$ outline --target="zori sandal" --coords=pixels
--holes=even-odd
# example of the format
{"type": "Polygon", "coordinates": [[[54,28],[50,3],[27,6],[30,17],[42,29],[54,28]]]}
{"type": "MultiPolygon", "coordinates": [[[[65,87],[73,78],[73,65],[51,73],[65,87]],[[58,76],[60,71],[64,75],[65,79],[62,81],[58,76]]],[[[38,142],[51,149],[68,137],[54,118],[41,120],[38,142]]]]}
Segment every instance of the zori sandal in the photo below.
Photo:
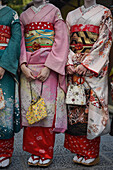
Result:
{"type": "Polygon", "coordinates": [[[39,156],[31,155],[29,159],[28,160],[28,165],[33,166],[38,166],[38,165],[40,158],[39,156]]]}
{"type": "Polygon", "coordinates": [[[4,168],[10,165],[11,163],[11,158],[9,157],[10,158],[6,157],[0,157],[0,168],[4,168]]]}
{"type": "Polygon", "coordinates": [[[45,158],[41,158],[39,161],[38,165],[42,167],[47,167],[52,163],[52,159],[45,158]]]}

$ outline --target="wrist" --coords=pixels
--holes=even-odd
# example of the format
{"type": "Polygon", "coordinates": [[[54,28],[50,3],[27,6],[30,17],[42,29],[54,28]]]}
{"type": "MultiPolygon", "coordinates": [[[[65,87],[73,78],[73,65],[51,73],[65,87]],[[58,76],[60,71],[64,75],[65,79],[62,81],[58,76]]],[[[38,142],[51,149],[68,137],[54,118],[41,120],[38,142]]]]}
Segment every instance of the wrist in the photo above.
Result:
{"type": "Polygon", "coordinates": [[[46,66],[44,67],[48,70],[49,70],[51,69],[46,66]]]}
{"type": "Polygon", "coordinates": [[[21,66],[21,69],[26,68],[26,64],[24,62],[21,66]]]}

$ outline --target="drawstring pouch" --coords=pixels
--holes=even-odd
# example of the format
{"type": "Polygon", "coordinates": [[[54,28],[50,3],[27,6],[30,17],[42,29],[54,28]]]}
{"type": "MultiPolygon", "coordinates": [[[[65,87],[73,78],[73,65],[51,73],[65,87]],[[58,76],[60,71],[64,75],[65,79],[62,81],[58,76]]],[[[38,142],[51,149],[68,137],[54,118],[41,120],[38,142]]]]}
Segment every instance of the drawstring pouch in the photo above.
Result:
{"type": "Polygon", "coordinates": [[[29,107],[26,115],[26,119],[27,119],[29,124],[33,124],[40,121],[45,118],[47,117],[46,104],[45,106],[44,98],[41,97],[42,96],[43,84],[43,82],[41,86],[41,91],[40,96],[39,95],[35,101],[33,98],[32,90],[31,85],[31,81],[30,83],[31,97],[31,103],[29,107]]]}

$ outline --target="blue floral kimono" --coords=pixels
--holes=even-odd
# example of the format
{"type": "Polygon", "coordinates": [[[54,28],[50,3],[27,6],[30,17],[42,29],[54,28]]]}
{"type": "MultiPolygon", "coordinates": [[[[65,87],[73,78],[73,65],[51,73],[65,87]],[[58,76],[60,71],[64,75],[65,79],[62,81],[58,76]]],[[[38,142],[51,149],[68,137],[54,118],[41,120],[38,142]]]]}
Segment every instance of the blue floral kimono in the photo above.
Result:
{"type": "Polygon", "coordinates": [[[0,81],[0,88],[3,92],[3,95],[5,103],[5,107],[2,109],[0,109],[0,139],[9,139],[13,137],[14,136],[14,132],[18,132],[20,129],[20,114],[19,109],[18,90],[17,85],[15,79],[17,76],[18,63],[20,54],[20,47],[21,35],[20,24],[19,19],[17,14],[14,10],[9,7],[6,6],[0,9],[0,67],[4,68],[5,69],[5,73],[3,77],[0,81]]]}

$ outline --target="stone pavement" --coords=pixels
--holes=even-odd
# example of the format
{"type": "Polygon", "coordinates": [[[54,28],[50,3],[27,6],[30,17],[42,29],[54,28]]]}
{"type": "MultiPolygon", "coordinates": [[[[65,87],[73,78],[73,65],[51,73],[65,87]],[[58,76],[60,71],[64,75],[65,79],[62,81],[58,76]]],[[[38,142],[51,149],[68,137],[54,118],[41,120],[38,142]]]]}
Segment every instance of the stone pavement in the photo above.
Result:
{"type": "Polygon", "coordinates": [[[54,156],[53,163],[47,168],[34,167],[29,167],[27,164],[27,160],[30,155],[29,153],[23,151],[22,148],[22,140],[23,132],[21,129],[21,132],[15,135],[15,148],[14,153],[12,159],[12,164],[7,168],[5,169],[10,170],[48,170],[87,170],[85,169],[92,170],[113,170],[113,137],[109,135],[106,135],[101,138],[100,155],[100,162],[98,165],[91,167],[86,167],[79,165],[75,164],[72,162],[73,154],[72,154],[67,150],[63,147],[64,135],[62,134],[57,134],[56,136],[56,140],[54,152],[54,156]]]}

